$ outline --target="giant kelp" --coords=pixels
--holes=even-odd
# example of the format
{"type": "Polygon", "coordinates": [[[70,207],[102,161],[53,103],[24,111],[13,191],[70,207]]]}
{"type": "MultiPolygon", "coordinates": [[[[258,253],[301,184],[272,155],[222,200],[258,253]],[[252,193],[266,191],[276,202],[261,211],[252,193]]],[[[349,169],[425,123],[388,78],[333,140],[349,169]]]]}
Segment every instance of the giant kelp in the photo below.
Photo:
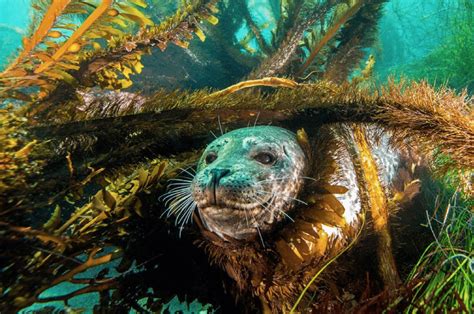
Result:
{"type": "MultiPolygon", "coordinates": [[[[152,247],[140,230],[147,230],[149,238],[165,239],[196,254],[191,247],[167,235],[170,224],[158,217],[163,205],[155,200],[164,190],[164,180],[178,175],[179,169],[191,165],[209,138],[210,124],[218,130],[217,118],[225,128],[240,127],[258,115],[259,123],[271,122],[285,126],[335,123],[376,124],[393,132],[394,141],[400,146],[413,145],[435,161],[449,155],[445,170],[473,168],[474,132],[472,122],[472,99],[465,94],[457,94],[445,88],[434,89],[426,83],[389,83],[380,89],[364,87],[373,64],[351,83],[346,81],[354,68],[364,57],[362,47],[371,44],[383,1],[281,1],[279,20],[270,45],[263,38],[248,12],[245,1],[186,1],[172,16],[155,25],[146,15],[144,1],[130,0],[126,2],[90,1],[38,2],[42,18],[18,57],[1,75],[2,98],[18,98],[26,102],[21,108],[6,107],[2,112],[1,197],[1,246],[17,248],[3,254],[2,305],[12,310],[38,302],[69,299],[80,294],[101,292],[101,308],[139,308],[136,299],[147,296],[150,310],[160,306],[162,296],[170,297],[165,283],[151,283],[131,271],[133,261],[147,265],[154,256],[144,253],[152,247]],[[228,53],[250,68],[247,77],[264,79],[242,82],[224,90],[173,91],[161,90],[150,96],[122,92],[132,83],[131,74],[140,74],[142,53],[161,53],[171,42],[184,49],[194,48],[189,43],[195,34],[201,41],[206,38],[201,22],[208,21],[213,26],[218,20],[214,15],[233,18],[230,28],[235,30],[244,19],[250,26],[247,42],[229,44],[228,53]],[[94,278],[76,279],[75,275],[91,267],[106,263],[120,257],[122,275],[112,278],[103,273],[94,278]],[[50,287],[66,281],[88,285],[66,295],[43,298],[39,295],[50,287]],[[256,57],[240,50],[254,37],[260,47],[256,57]],[[314,71],[319,75],[296,79],[262,78],[274,74],[291,76],[309,74],[314,71]],[[83,22],[78,26],[66,22],[69,15],[81,15],[83,22]],[[107,93],[89,91],[88,86],[117,90],[107,93]],[[127,290],[127,285],[142,279],[134,291],[127,290]],[[278,87],[278,90],[256,89],[260,86],[278,87]],[[153,294],[149,296],[146,284],[154,287],[153,294]],[[100,248],[116,248],[100,255],[100,248]],[[241,89],[252,86],[251,93],[241,89]]],[[[370,157],[362,128],[355,126],[356,145],[370,157]]],[[[369,163],[360,171],[373,174],[365,179],[366,184],[378,183],[369,163]]],[[[165,244],[152,250],[158,255],[166,255],[169,247],[165,244]]],[[[380,234],[387,236],[387,219],[380,224],[380,234]]],[[[369,202],[380,200],[380,195],[369,196],[369,202]]],[[[386,210],[387,200],[383,199],[379,210],[386,210]]],[[[210,29],[208,37],[223,31],[210,29]]],[[[143,274],[155,274],[150,267],[143,274]]],[[[388,264],[389,274],[394,266],[388,264]]]]}

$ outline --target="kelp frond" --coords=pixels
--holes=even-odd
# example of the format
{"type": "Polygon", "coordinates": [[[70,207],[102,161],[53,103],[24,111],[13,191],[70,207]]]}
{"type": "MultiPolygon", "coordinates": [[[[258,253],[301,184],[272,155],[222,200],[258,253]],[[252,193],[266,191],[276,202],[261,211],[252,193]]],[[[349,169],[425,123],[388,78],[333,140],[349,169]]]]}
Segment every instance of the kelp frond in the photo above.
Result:
{"type": "MultiPolygon", "coordinates": [[[[10,287],[4,294],[0,303],[3,309],[20,309],[36,302],[67,301],[76,296],[97,291],[107,291],[116,287],[120,278],[100,278],[76,279],[75,276],[93,267],[105,264],[123,256],[123,251],[116,249],[105,254],[98,254],[105,246],[101,240],[106,234],[108,243],[126,235],[123,224],[134,217],[140,217],[148,213],[141,206],[141,197],[155,190],[168,164],[157,159],[148,163],[146,167],[139,167],[131,171],[122,171],[127,174],[102,176],[96,183],[86,180],[76,189],[92,188],[101,181],[99,190],[91,197],[84,195],[77,197],[70,190],[69,202],[76,208],[72,213],[64,204],[56,206],[55,210],[43,226],[38,229],[16,226],[6,221],[14,221],[11,215],[0,221],[1,244],[15,245],[19,251],[29,250],[28,254],[16,255],[16,267],[21,267],[21,273],[15,268],[5,269],[2,275],[2,287],[10,287]],[[88,285],[67,294],[49,297],[40,296],[45,291],[64,282],[75,284],[87,283],[88,285]],[[60,211],[67,213],[68,219],[61,224],[60,211]],[[80,257],[87,253],[87,258],[80,257]],[[55,271],[60,266],[61,272],[55,271]],[[109,230],[110,224],[115,226],[109,230]]],[[[168,173],[175,174],[176,170],[172,166],[168,173]]],[[[58,199],[56,204],[61,204],[58,199]]]]}
{"type": "Polygon", "coordinates": [[[137,74],[141,72],[142,66],[140,62],[140,57],[144,52],[149,52],[152,47],[158,47],[162,52],[166,49],[169,43],[173,43],[178,46],[187,49],[194,33],[202,41],[206,40],[201,22],[206,21],[212,25],[218,24],[218,19],[212,14],[218,13],[216,5],[217,0],[204,0],[202,1],[195,1],[178,9],[176,13],[159,24],[142,30],[135,35],[124,38],[119,38],[117,42],[108,49],[96,54],[89,60],[81,64],[81,81],[88,85],[94,82],[94,78],[100,82],[105,83],[107,88],[119,89],[127,87],[132,84],[128,74],[137,74]],[[125,76],[125,85],[119,86],[114,85],[117,76],[125,76]]]}
{"type": "Polygon", "coordinates": [[[287,30],[287,33],[284,39],[272,55],[262,62],[263,63],[249,75],[249,78],[262,78],[268,76],[272,76],[285,73],[290,64],[293,60],[296,52],[305,33],[308,29],[318,23],[322,24],[327,13],[336,5],[337,1],[330,1],[322,2],[318,1],[311,6],[299,9],[298,12],[299,14],[291,29],[287,30]]]}
{"type": "MultiPolygon", "coordinates": [[[[472,109],[472,99],[464,93],[459,95],[449,89],[443,88],[437,90],[424,82],[417,83],[391,82],[377,92],[371,92],[348,83],[339,85],[326,81],[320,81],[313,84],[295,84],[292,89],[280,89],[270,94],[256,92],[252,93],[231,94],[221,97],[218,92],[211,97],[211,92],[205,90],[190,92],[158,92],[143,102],[139,108],[133,102],[117,103],[111,112],[98,111],[93,115],[94,108],[103,108],[100,102],[91,104],[86,110],[89,114],[87,118],[74,106],[67,110],[67,119],[62,121],[65,125],[38,127],[45,136],[64,136],[73,137],[82,129],[81,122],[75,122],[73,126],[65,122],[75,120],[107,119],[87,122],[87,133],[91,135],[97,132],[108,138],[107,131],[100,127],[105,123],[114,123],[114,118],[124,126],[129,122],[133,130],[139,130],[139,125],[145,127],[148,133],[142,133],[144,129],[132,140],[147,142],[150,139],[140,138],[140,134],[156,134],[156,141],[167,141],[166,136],[171,133],[166,129],[172,111],[175,118],[171,118],[175,127],[174,135],[189,136],[189,123],[193,124],[193,137],[198,138],[205,135],[209,130],[209,125],[220,115],[222,122],[231,124],[235,126],[245,124],[251,112],[259,110],[267,113],[261,115],[261,119],[280,121],[287,119],[300,119],[301,123],[305,121],[374,123],[395,131],[400,139],[412,140],[422,147],[428,157],[437,152],[442,152],[453,158],[454,163],[462,167],[472,168],[474,163],[472,154],[474,142],[474,128],[471,121],[472,109]],[[234,116],[223,113],[230,109],[240,113],[242,121],[236,121],[234,116]],[[144,122],[151,118],[157,123],[150,125],[144,122]],[[126,120],[120,116],[128,116],[126,120]]],[[[109,130],[117,136],[121,137],[119,130],[109,130]]],[[[51,117],[54,122],[57,117],[53,110],[51,117]]]]}
{"type": "Polygon", "coordinates": [[[62,81],[72,84],[77,84],[77,79],[71,73],[80,69],[79,64],[101,49],[101,42],[113,43],[113,38],[126,36],[128,29],[134,26],[145,26],[153,23],[134,7],[136,1],[123,1],[118,3],[108,0],[87,2],[73,0],[69,1],[52,1],[41,22],[29,39],[24,40],[24,47],[17,60],[0,75],[2,98],[12,97],[17,98],[20,93],[26,101],[36,96],[26,97],[24,92],[27,88],[30,95],[36,90],[30,88],[35,87],[41,89],[36,97],[43,98],[56,87],[57,83],[62,81]],[[80,26],[76,27],[72,22],[74,18],[85,14],[88,16],[80,26]]]}
{"type": "Polygon", "coordinates": [[[33,160],[30,155],[32,151],[36,146],[40,146],[37,140],[30,138],[24,128],[27,120],[18,113],[14,111],[12,107],[8,107],[0,109],[0,207],[1,209],[0,216],[7,213],[3,211],[21,201],[21,199],[16,199],[12,197],[6,197],[16,190],[28,189],[27,176],[31,173],[38,171],[41,167],[41,161],[33,160]]]}
{"type": "Polygon", "coordinates": [[[4,72],[9,72],[21,62],[24,58],[28,56],[33,49],[39,44],[53,27],[54,24],[57,17],[61,15],[63,11],[72,0],[60,0],[58,1],[53,1],[45,13],[41,22],[37,29],[30,38],[25,38],[23,41],[23,49],[20,54],[15,61],[11,62],[8,67],[4,72]]]}
{"type": "Polygon", "coordinates": [[[17,60],[0,75],[2,98],[19,98],[24,100],[41,99],[45,97],[61,82],[75,85],[79,84],[87,86],[98,85],[104,88],[119,89],[129,87],[132,83],[130,75],[141,73],[143,66],[141,62],[142,54],[148,52],[150,48],[156,46],[164,50],[170,41],[186,49],[193,33],[203,40],[201,21],[207,21],[211,24],[215,24],[219,21],[213,14],[217,10],[215,6],[217,0],[197,1],[182,8],[162,23],[156,26],[138,7],[147,7],[144,1],[131,0],[116,2],[109,0],[86,2],[73,0],[58,2],[54,1],[46,13],[42,21],[30,39],[25,40],[25,46],[17,60]],[[74,17],[85,13],[89,15],[77,29],[71,22],[74,17]],[[40,93],[32,97],[31,87],[40,88],[40,93]],[[24,91],[29,88],[28,96],[24,91]],[[138,32],[132,33],[138,28],[138,32]]]}
{"type": "Polygon", "coordinates": [[[351,17],[357,13],[364,3],[364,0],[355,0],[357,1],[346,3],[342,3],[337,6],[335,10],[335,15],[331,24],[325,31],[323,36],[316,45],[312,47],[311,52],[302,66],[295,75],[302,75],[304,72],[313,61],[316,56],[327,43],[334,37],[337,32],[351,17]]]}
{"type": "Polygon", "coordinates": [[[388,1],[384,0],[375,0],[371,1],[367,1],[358,11],[354,16],[345,23],[343,27],[334,38],[337,43],[335,50],[328,56],[322,78],[333,81],[337,83],[347,80],[354,69],[364,57],[365,54],[362,48],[369,47],[374,43],[376,36],[378,23],[382,15],[384,4],[388,1]]]}

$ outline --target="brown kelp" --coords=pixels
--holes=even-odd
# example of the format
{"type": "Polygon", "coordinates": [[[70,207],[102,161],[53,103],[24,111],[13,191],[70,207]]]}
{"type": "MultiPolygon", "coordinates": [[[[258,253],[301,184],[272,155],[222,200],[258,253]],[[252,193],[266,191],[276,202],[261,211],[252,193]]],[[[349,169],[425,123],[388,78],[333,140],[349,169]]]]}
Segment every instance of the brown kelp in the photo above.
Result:
{"type": "MultiPolygon", "coordinates": [[[[434,285],[432,298],[418,298],[425,287],[414,283],[420,276],[441,278],[420,267],[410,275],[407,286],[400,285],[390,250],[387,208],[391,199],[385,195],[376,174],[362,125],[373,124],[391,132],[395,144],[401,147],[414,147],[427,158],[428,164],[444,173],[473,170],[474,128],[472,121],[472,98],[464,92],[456,93],[445,87],[434,88],[425,82],[389,82],[379,88],[369,85],[374,59],[369,57],[367,68],[349,82],[349,77],[364,58],[363,48],[371,45],[384,1],[307,1],[299,0],[281,1],[274,11],[278,19],[271,41],[267,41],[249,13],[246,1],[184,1],[175,13],[159,22],[148,18],[146,1],[39,1],[35,3],[38,20],[17,58],[0,75],[0,94],[4,101],[22,100],[21,105],[4,106],[0,112],[0,243],[2,272],[0,305],[7,311],[14,311],[38,302],[65,301],[82,294],[98,292],[101,300],[96,309],[137,310],[158,310],[179,291],[197,298],[202,287],[191,281],[179,287],[170,283],[165,270],[155,270],[154,265],[174,265],[165,258],[179,263],[193,255],[198,270],[213,270],[192,244],[192,235],[179,240],[170,235],[171,224],[160,217],[163,205],[156,200],[165,190],[166,180],[175,177],[195,162],[200,150],[209,139],[209,130],[218,131],[218,119],[224,128],[233,129],[254,120],[286,126],[309,127],[314,124],[350,123],[356,136],[353,144],[367,163],[359,163],[368,190],[375,185],[366,201],[375,232],[387,247],[378,249],[379,259],[389,261],[380,268],[382,280],[394,293],[361,300],[361,309],[379,301],[380,306],[399,308],[422,307],[432,300],[442,304],[445,285],[434,285]],[[159,90],[148,96],[124,91],[142,71],[142,55],[162,52],[172,43],[183,49],[193,50],[193,36],[203,41],[208,37],[224,38],[226,33],[239,27],[241,20],[250,25],[248,37],[239,43],[228,43],[227,54],[249,69],[241,82],[222,90],[159,90]],[[118,275],[113,276],[104,271],[91,277],[77,279],[78,273],[115,261],[120,261],[118,275]],[[84,285],[64,295],[41,296],[48,289],[64,282],[84,285]],[[245,48],[254,38],[259,48],[252,54],[245,48]],[[414,303],[408,305],[395,297],[399,287],[404,300],[413,299],[414,303]],[[228,28],[217,29],[217,22],[225,23],[230,16],[228,28]],[[147,299],[146,305],[138,305],[137,299],[147,299]],[[135,272],[137,265],[145,266],[145,270],[135,272]],[[378,222],[377,213],[385,216],[378,222]],[[100,89],[114,90],[104,94],[100,89]]],[[[472,254],[461,251],[467,259],[452,258],[456,272],[463,272],[472,254]]],[[[440,270],[447,268],[445,260],[434,260],[440,270]]],[[[222,297],[216,289],[210,293],[217,300],[222,297]]],[[[419,261],[421,265],[429,263],[430,255],[419,261]]],[[[451,238],[440,239],[449,245],[451,238]]]]}

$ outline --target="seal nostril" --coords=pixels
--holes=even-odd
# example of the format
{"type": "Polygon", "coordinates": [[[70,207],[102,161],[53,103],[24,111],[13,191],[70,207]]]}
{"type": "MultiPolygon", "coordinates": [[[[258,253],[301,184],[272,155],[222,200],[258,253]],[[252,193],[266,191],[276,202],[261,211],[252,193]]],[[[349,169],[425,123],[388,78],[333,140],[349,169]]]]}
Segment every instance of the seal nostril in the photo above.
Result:
{"type": "Polygon", "coordinates": [[[211,179],[216,185],[220,183],[218,182],[229,173],[230,173],[230,171],[229,169],[215,168],[210,171],[211,177],[211,179]]]}

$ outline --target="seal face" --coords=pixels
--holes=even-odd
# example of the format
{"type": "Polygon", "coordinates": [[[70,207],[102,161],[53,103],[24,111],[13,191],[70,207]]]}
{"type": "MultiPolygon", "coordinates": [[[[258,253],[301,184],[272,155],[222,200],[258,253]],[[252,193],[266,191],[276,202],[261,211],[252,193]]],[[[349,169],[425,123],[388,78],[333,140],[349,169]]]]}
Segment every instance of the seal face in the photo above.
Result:
{"type": "Polygon", "coordinates": [[[210,143],[199,160],[196,174],[191,183],[191,191],[192,197],[197,206],[202,222],[207,229],[223,238],[245,239],[252,238],[259,232],[269,230],[273,224],[281,219],[291,207],[299,192],[305,172],[307,161],[304,153],[297,141],[295,134],[282,128],[270,126],[257,126],[234,130],[221,136],[210,143]]]}

